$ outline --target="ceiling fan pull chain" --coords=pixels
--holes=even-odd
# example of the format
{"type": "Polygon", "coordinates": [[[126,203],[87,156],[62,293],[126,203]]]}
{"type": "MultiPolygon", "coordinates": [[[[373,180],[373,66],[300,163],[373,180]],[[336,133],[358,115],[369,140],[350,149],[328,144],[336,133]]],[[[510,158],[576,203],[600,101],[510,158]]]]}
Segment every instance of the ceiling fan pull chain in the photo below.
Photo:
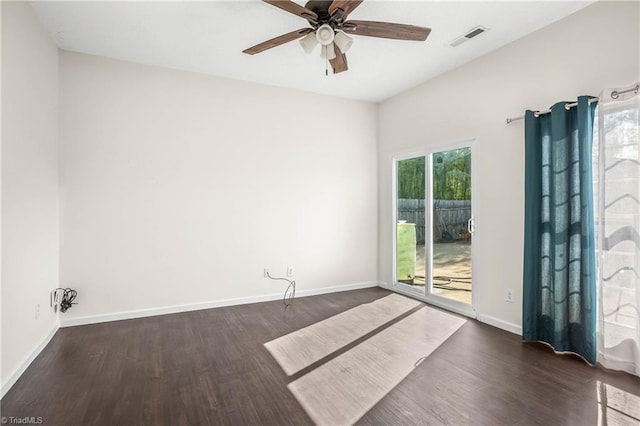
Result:
{"type": "Polygon", "coordinates": [[[324,44],[323,48],[325,51],[325,76],[329,77],[328,76],[328,58],[326,52],[327,54],[327,46],[325,45],[324,44]]]}

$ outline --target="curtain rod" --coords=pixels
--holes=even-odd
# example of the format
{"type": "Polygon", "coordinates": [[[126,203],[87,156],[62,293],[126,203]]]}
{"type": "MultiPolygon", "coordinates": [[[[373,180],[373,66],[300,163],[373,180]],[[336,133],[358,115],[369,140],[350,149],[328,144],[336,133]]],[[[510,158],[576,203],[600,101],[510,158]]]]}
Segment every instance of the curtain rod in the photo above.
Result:
{"type": "MultiPolygon", "coordinates": [[[[615,91],[615,90],[611,92],[611,99],[617,99],[620,95],[633,92],[637,94],[640,89],[640,85],[638,83],[637,85],[629,89],[621,91],[615,91]]],[[[521,120],[525,118],[525,115],[513,118],[508,118],[505,120],[507,125],[515,121],[521,120]]],[[[541,111],[535,111],[534,114],[537,117],[546,114],[551,113],[551,109],[547,110],[541,111]]],[[[577,102],[569,103],[565,104],[565,109],[569,109],[573,107],[577,106],[577,102]]],[[[589,104],[598,101],[597,97],[589,100],[589,104]]]]}

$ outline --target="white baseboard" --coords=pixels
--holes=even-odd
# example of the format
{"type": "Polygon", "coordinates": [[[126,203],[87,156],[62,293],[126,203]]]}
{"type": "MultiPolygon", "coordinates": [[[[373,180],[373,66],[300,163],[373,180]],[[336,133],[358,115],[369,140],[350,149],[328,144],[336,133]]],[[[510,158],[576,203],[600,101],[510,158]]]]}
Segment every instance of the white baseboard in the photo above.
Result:
{"type": "Polygon", "coordinates": [[[482,314],[478,314],[477,318],[479,321],[490,325],[513,333],[522,336],[522,327],[516,324],[512,323],[490,316],[482,314]]]}
{"type": "MultiPolygon", "coordinates": [[[[110,313],[71,318],[60,318],[60,327],[68,327],[98,323],[122,320],[177,313],[206,309],[271,301],[282,299],[283,295],[282,293],[269,294],[249,297],[218,300],[198,303],[175,305],[155,308],[151,308],[110,313]]],[[[303,297],[365,288],[376,287],[380,284],[376,281],[348,284],[322,288],[296,291],[296,297],[303,297]]]]}
{"type": "Polygon", "coordinates": [[[423,292],[413,291],[407,289],[400,285],[390,286],[386,283],[380,281],[379,286],[385,289],[423,302],[431,306],[446,310],[459,315],[475,319],[477,314],[469,306],[459,302],[447,303],[443,303],[433,298],[426,297],[423,292]]]}
{"type": "Polygon", "coordinates": [[[1,397],[4,397],[5,395],[18,380],[33,361],[48,344],[59,329],[57,322],[56,322],[49,332],[29,353],[16,369],[12,372],[1,386],[1,397]]]}
{"type": "MultiPolygon", "coordinates": [[[[522,327],[516,324],[508,322],[492,316],[476,313],[475,318],[479,321],[487,324],[510,332],[522,336],[522,327]]],[[[393,287],[384,282],[380,282],[379,286],[388,290],[400,293],[408,296],[413,297],[430,304],[447,309],[449,309],[459,314],[467,316],[474,317],[470,313],[454,309],[449,306],[440,305],[433,302],[420,295],[417,295],[407,291],[402,291],[402,289],[397,287],[393,287]]]]}

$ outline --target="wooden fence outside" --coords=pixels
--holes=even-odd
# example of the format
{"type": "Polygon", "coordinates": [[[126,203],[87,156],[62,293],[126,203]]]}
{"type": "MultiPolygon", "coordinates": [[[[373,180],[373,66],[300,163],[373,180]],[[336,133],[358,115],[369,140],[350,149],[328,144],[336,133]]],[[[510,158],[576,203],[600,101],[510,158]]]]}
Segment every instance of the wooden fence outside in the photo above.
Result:
{"type": "MultiPolygon", "coordinates": [[[[468,200],[434,200],[433,221],[433,233],[435,242],[449,242],[464,238],[463,231],[466,230],[468,220],[471,216],[471,202],[468,200]]],[[[405,220],[407,223],[416,223],[416,239],[418,244],[425,244],[425,200],[415,199],[399,199],[397,204],[398,214],[398,220],[405,220]]]]}

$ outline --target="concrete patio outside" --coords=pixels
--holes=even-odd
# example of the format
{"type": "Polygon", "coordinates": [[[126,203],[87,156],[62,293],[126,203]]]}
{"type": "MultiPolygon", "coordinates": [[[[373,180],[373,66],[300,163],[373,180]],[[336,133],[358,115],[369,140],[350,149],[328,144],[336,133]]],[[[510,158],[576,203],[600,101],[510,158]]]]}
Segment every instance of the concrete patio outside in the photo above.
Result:
{"type": "MultiPolygon", "coordinates": [[[[453,242],[451,243],[434,243],[433,268],[434,285],[433,294],[464,303],[471,304],[472,298],[472,286],[471,279],[472,275],[471,246],[470,242],[453,242]]],[[[425,264],[425,245],[417,245],[416,250],[416,277],[413,283],[414,286],[425,287],[425,282],[426,271],[425,264]]]]}

